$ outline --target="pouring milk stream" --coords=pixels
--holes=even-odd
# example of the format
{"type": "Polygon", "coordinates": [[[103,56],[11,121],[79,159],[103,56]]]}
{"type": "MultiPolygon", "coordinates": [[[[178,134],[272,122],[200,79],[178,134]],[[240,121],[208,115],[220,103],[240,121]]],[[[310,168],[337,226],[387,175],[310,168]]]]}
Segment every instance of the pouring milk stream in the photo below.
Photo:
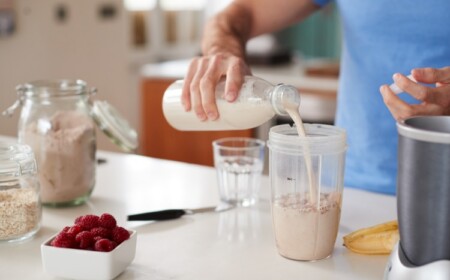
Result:
{"type": "MultiPolygon", "coordinates": [[[[306,142],[304,148],[304,156],[307,172],[309,188],[310,196],[310,201],[311,205],[316,205],[317,199],[317,187],[315,183],[313,171],[312,166],[312,161],[310,151],[309,144],[310,143],[306,142]]],[[[285,109],[293,120],[296,126],[299,137],[307,137],[305,129],[299,112],[300,110],[299,104],[297,104],[288,100],[284,100],[283,104],[285,109]]]]}

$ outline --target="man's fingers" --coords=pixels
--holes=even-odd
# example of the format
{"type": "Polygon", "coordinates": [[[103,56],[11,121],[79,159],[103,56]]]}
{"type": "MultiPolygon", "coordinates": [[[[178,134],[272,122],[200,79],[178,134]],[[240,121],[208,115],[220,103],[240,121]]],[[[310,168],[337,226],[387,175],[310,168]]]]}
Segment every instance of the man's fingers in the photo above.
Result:
{"type": "Polygon", "coordinates": [[[420,104],[414,105],[410,105],[412,108],[413,113],[414,111],[414,116],[416,116],[423,115],[421,116],[428,115],[442,115],[444,112],[443,107],[436,104],[430,103],[422,103],[420,104]]]}
{"type": "Polygon", "coordinates": [[[208,58],[204,58],[200,60],[197,66],[197,70],[191,82],[190,86],[190,90],[192,101],[192,107],[198,118],[203,121],[207,119],[207,117],[203,108],[202,102],[202,98],[200,88],[200,82],[202,78],[207,70],[208,64],[208,58]]]}
{"type": "Polygon", "coordinates": [[[412,115],[413,113],[411,105],[408,104],[402,100],[390,89],[388,85],[384,85],[380,87],[380,93],[382,94],[383,100],[389,110],[393,116],[396,120],[402,120],[412,115]]]}
{"type": "Polygon", "coordinates": [[[198,58],[192,62],[185,79],[185,83],[182,90],[182,102],[186,111],[193,109],[199,119],[204,121],[208,119],[213,120],[218,118],[219,114],[216,102],[216,87],[222,77],[226,75],[225,90],[225,94],[224,98],[229,101],[234,101],[237,97],[244,80],[244,76],[250,74],[250,70],[243,59],[225,54],[216,54],[211,56],[198,58]]]}
{"type": "Polygon", "coordinates": [[[195,57],[191,62],[189,66],[188,71],[184,79],[183,87],[182,90],[181,101],[183,106],[186,111],[190,111],[191,109],[191,98],[190,85],[197,69],[197,65],[199,60],[199,57],[195,57]]]}
{"type": "Polygon", "coordinates": [[[241,59],[235,58],[229,62],[229,66],[227,72],[227,77],[225,87],[225,99],[230,102],[233,102],[237,97],[239,93],[241,87],[244,82],[244,76],[250,74],[250,72],[245,63],[241,59]]]}
{"type": "Polygon", "coordinates": [[[397,121],[403,120],[413,116],[424,115],[441,115],[445,113],[444,107],[438,104],[424,102],[420,104],[415,104],[411,105],[405,102],[398,97],[387,85],[380,86],[380,91],[383,97],[383,100],[389,110],[393,116],[397,121]]]}
{"type": "Polygon", "coordinates": [[[428,68],[417,68],[412,70],[411,73],[415,79],[419,82],[431,84],[440,83],[450,83],[450,67],[436,68],[426,67],[428,68]]]}
{"type": "Polygon", "coordinates": [[[429,95],[431,94],[432,88],[425,86],[415,82],[403,75],[398,73],[397,73],[393,75],[393,79],[398,87],[402,89],[402,91],[406,92],[415,98],[422,101],[426,101],[427,100],[429,95]]]}
{"type": "Polygon", "coordinates": [[[211,79],[213,78],[211,77],[203,77],[200,84],[201,100],[203,109],[206,114],[208,119],[213,120],[217,119],[219,115],[216,103],[216,99],[215,90],[216,81],[211,79]]]}

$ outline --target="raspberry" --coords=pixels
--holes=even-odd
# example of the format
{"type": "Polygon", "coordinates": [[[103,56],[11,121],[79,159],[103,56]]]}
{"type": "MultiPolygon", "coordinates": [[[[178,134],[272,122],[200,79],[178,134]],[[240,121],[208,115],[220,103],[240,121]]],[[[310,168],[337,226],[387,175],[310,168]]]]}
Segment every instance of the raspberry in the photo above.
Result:
{"type": "Polygon", "coordinates": [[[117,245],[115,242],[108,239],[101,239],[96,242],[94,247],[95,249],[95,251],[109,252],[113,250],[117,245]]]}
{"type": "Polygon", "coordinates": [[[112,240],[116,242],[117,244],[121,244],[123,241],[127,240],[130,236],[129,232],[124,228],[122,227],[117,227],[113,229],[112,234],[112,240]]]}
{"type": "Polygon", "coordinates": [[[109,239],[110,238],[112,234],[111,231],[103,227],[96,227],[92,229],[89,231],[93,234],[94,238],[96,236],[98,236],[109,239]]]}
{"type": "Polygon", "coordinates": [[[72,227],[67,226],[65,227],[60,231],[62,232],[66,232],[72,227]]]}
{"type": "Polygon", "coordinates": [[[79,220],[77,217],[78,222],[75,224],[81,226],[83,229],[88,230],[99,226],[99,217],[95,215],[87,215],[79,217],[79,220]]]}
{"type": "Polygon", "coordinates": [[[106,252],[110,252],[121,243],[129,238],[130,234],[125,228],[117,226],[117,221],[110,213],[104,213],[100,216],[92,215],[93,214],[80,216],[76,218],[73,225],[64,227],[50,243],[51,246],[66,248],[71,248],[89,250],[106,252]]]}
{"type": "Polygon", "coordinates": [[[74,224],[78,224],[81,220],[81,218],[84,216],[79,216],[74,220],[74,224]]]}
{"type": "Polygon", "coordinates": [[[117,224],[116,220],[111,214],[105,213],[100,216],[99,221],[100,226],[109,229],[113,229],[115,228],[117,224]]]}
{"type": "Polygon", "coordinates": [[[68,248],[76,248],[76,244],[75,240],[72,235],[69,234],[65,232],[61,232],[51,241],[51,245],[55,247],[68,248]]]}
{"type": "Polygon", "coordinates": [[[71,236],[76,237],[76,235],[82,231],[83,231],[83,228],[81,226],[77,225],[73,225],[73,226],[69,228],[66,232],[71,235],[71,236]]]}
{"type": "Polygon", "coordinates": [[[101,239],[103,239],[103,237],[99,236],[94,236],[94,238],[93,238],[95,242],[101,239]]]}
{"type": "Polygon", "coordinates": [[[93,234],[89,231],[83,231],[79,233],[78,233],[75,238],[76,242],[80,245],[78,247],[81,249],[86,249],[94,245],[94,238],[93,234]]]}

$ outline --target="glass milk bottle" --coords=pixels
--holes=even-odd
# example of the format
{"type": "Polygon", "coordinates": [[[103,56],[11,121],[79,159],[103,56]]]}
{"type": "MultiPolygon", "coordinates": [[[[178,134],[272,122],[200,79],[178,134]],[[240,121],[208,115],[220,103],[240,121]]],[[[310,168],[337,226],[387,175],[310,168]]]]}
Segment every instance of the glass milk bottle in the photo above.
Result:
{"type": "Polygon", "coordinates": [[[39,80],[20,85],[16,88],[18,99],[14,105],[4,112],[9,116],[17,107],[22,106],[18,129],[18,139],[20,143],[29,145],[33,149],[39,168],[38,176],[41,188],[41,200],[44,205],[56,207],[77,205],[82,204],[88,200],[94,188],[96,175],[96,124],[116,143],[129,152],[137,147],[136,134],[109,104],[104,101],[97,101],[91,102],[90,97],[96,93],[96,88],[88,88],[86,83],[81,80],[39,80]]]}
{"type": "Polygon", "coordinates": [[[224,130],[240,130],[253,128],[261,125],[276,115],[288,115],[283,105],[287,102],[300,105],[300,96],[296,88],[292,86],[282,84],[274,85],[262,79],[252,76],[246,76],[237,99],[232,102],[227,101],[224,96],[225,81],[221,81],[217,86],[215,92],[217,105],[219,113],[219,119],[212,121],[200,121],[193,110],[186,112],[181,102],[181,96],[183,84],[183,80],[179,80],[170,85],[165,92],[163,98],[163,112],[166,119],[171,126],[179,130],[189,131],[224,130]]]}

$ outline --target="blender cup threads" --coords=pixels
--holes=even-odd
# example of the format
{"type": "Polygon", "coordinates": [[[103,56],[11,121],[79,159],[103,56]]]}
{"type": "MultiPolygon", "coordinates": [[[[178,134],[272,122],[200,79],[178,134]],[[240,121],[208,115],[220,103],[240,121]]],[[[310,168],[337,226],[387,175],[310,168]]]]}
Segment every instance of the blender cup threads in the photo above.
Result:
{"type": "Polygon", "coordinates": [[[283,256],[290,259],[310,261],[322,259],[329,257],[333,250],[337,234],[341,210],[346,142],[346,135],[345,131],[334,126],[317,124],[305,124],[307,137],[299,137],[295,127],[288,125],[280,125],[271,128],[268,141],[271,190],[271,198],[273,225],[278,252],[283,256]],[[312,163],[311,175],[306,167],[306,162],[312,163]],[[313,177],[314,185],[312,189],[308,180],[313,177]],[[315,195],[311,196],[311,191],[315,191],[315,195]],[[317,196],[317,200],[310,199],[317,196]]]}

